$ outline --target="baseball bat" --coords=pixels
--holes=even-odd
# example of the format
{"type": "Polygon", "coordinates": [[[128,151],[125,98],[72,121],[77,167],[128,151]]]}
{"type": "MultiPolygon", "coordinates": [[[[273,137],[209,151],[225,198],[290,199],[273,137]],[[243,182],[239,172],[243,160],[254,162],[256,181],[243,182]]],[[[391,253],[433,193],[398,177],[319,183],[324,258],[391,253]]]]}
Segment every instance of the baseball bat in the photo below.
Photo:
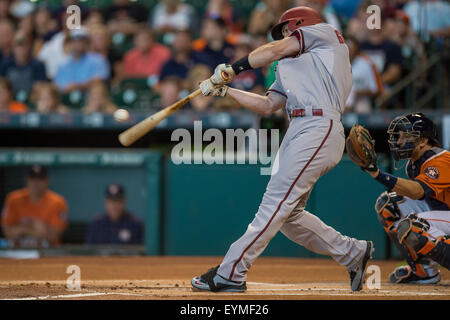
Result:
{"type": "Polygon", "coordinates": [[[180,108],[192,99],[199,95],[202,92],[199,88],[186,97],[154,114],[146,118],[123,132],[119,136],[119,140],[122,145],[128,147],[150,131],[154,128],[163,120],[169,116],[180,108]]]}

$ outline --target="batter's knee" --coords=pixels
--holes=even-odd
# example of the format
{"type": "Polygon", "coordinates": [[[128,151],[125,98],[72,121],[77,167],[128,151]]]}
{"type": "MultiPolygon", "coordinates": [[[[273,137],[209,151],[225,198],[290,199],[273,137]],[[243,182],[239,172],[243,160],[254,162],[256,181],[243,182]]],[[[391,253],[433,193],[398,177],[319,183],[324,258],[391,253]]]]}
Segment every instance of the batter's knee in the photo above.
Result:
{"type": "Polygon", "coordinates": [[[388,230],[393,227],[394,223],[400,220],[401,216],[400,210],[397,204],[405,201],[403,196],[398,195],[394,192],[390,192],[384,191],[386,192],[381,193],[377,199],[375,205],[375,209],[378,219],[386,231],[386,232],[390,232],[388,230]]]}

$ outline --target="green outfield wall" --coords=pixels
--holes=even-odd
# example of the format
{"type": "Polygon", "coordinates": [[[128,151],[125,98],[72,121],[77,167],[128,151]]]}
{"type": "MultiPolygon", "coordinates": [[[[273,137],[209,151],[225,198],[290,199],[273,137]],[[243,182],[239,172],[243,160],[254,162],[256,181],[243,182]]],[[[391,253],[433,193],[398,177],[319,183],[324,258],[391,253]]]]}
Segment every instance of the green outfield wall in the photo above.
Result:
{"type": "MultiPolygon", "coordinates": [[[[99,213],[103,212],[103,198],[105,186],[110,183],[122,183],[127,190],[128,208],[146,222],[146,250],[148,255],[224,255],[230,244],[243,234],[257,211],[269,178],[260,174],[260,165],[176,165],[166,156],[159,152],[125,151],[116,149],[92,152],[87,150],[33,149],[28,150],[4,149],[0,151],[0,196],[1,206],[8,191],[23,187],[27,166],[36,163],[48,166],[52,189],[66,198],[70,208],[69,221],[71,225],[87,224],[99,213]]],[[[377,220],[373,209],[375,200],[383,188],[344,156],[339,165],[320,179],[311,193],[306,209],[345,235],[375,241],[375,258],[385,258],[388,253],[385,234],[377,220]]],[[[290,241],[279,232],[263,253],[267,256],[314,257],[318,256],[290,241]]],[[[386,161],[382,158],[379,165],[386,168],[386,161]]]]}
{"type": "MultiPolygon", "coordinates": [[[[165,160],[165,189],[164,206],[165,210],[163,246],[164,254],[171,255],[224,255],[231,243],[239,238],[245,231],[257,211],[268,181],[269,177],[260,175],[259,165],[175,165],[165,160]]],[[[376,217],[374,210],[374,202],[378,195],[383,191],[383,187],[354,165],[348,158],[344,157],[337,167],[329,172],[319,180],[312,192],[306,208],[343,234],[361,239],[369,239],[375,242],[376,251],[374,257],[379,258],[386,258],[386,236],[376,217]]],[[[308,257],[318,257],[319,256],[292,242],[279,232],[263,253],[269,256],[308,257]]],[[[381,166],[386,163],[382,159],[381,166]]]]}

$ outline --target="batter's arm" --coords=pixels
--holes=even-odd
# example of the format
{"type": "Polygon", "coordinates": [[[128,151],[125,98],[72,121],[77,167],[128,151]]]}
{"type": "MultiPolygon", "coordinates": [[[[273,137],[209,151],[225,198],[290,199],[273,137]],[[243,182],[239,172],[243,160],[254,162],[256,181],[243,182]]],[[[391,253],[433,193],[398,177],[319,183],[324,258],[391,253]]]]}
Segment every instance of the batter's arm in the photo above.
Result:
{"type": "Polygon", "coordinates": [[[259,47],[250,53],[248,59],[249,63],[252,68],[259,68],[270,64],[283,58],[293,56],[297,54],[300,50],[300,46],[299,42],[296,38],[292,36],[281,40],[271,42],[259,47]]]}
{"type": "Polygon", "coordinates": [[[262,96],[257,94],[236,89],[230,87],[227,91],[227,95],[234,99],[234,100],[247,109],[258,113],[264,115],[269,115],[275,112],[284,106],[286,101],[282,96],[275,94],[270,93],[266,96],[262,96]]]}

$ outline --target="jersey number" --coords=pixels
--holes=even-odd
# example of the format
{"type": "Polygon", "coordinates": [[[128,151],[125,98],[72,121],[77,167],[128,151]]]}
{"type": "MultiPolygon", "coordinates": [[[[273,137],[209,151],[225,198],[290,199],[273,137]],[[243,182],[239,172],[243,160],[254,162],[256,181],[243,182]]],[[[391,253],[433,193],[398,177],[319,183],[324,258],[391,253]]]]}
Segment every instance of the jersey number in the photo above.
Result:
{"type": "Polygon", "coordinates": [[[345,42],[344,39],[344,38],[341,33],[337,30],[335,30],[336,35],[340,43],[343,44],[345,42]]]}

